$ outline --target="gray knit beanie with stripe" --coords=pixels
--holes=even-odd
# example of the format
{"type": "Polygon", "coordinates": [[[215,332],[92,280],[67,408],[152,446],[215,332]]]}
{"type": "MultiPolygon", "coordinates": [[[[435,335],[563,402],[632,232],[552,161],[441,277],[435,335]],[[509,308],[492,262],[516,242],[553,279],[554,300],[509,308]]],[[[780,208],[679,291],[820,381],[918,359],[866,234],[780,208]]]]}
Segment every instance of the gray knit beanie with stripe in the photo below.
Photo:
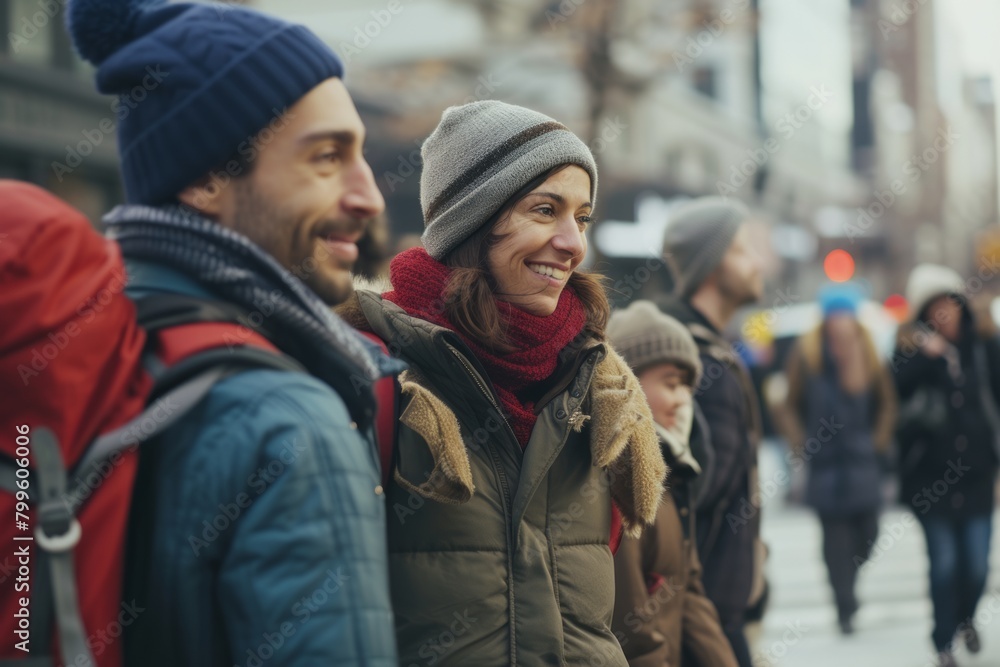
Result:
{"type": "Polygon", "coordinates": [[[611,316],[607,329],[608,340],[619,354],[623,357],[636,374],[657,364],[670,363],[691,372],[691,386],[697,386],[702,370],[698,348],[691,334],[681,322],[662,312],[649,300],[637,300],[623,310],[617,310],[611,316]]]}
{"type": "Polygon", "coordinates": [[[748,209],[742,203],[718,197],[702,197],[682,205],[671,215],[664,239],[663,254],[674,276],[674,293],[687,300],[698,289],[721,262],[742,223],[746,221],[750,214],[748,209]]]}
{"type": "Polygon", "coordinates": [[[581,140],[564,126],[544,114],[518,106],[492,100],[475,102],[446,109],[437,128],[423,144],[420,195],[425,227],[422,242],[429,255],[440,260],[476,232],[515,194],[532,180],[552,168],[566,164],[578,165],[589,173],[591,182],[591,203],[596,205],[597,169],[592,153],[581,140]]]}

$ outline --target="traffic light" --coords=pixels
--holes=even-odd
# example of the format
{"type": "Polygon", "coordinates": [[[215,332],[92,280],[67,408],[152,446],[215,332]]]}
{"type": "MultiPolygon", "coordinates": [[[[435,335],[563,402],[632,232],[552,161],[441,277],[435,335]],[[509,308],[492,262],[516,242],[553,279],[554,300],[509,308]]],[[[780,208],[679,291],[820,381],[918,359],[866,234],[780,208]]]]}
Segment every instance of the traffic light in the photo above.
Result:
{"type": "Polygon", "coordinates": [[[883,301],[883,306],[886,310],[897,322],[902,323],[906,321],[909,314],[909,305],[905,297],[899,294],[892,294],[883,301]]]}
{"type": "Polygon", "coordinates": [[[840,283],[847,282],[854,276],[855,268],[855,262],[852,256],[846,251],[842,249],[836,249],[827,254],[823,264],[825,273],[828,279],[833,282],[840,283]]]}

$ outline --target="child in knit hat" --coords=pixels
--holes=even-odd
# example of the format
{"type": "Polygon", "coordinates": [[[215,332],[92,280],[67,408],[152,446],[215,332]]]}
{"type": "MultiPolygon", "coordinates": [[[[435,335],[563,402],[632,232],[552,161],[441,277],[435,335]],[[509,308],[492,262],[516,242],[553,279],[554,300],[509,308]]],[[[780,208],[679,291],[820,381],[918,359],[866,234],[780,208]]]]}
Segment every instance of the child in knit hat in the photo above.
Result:
{"type": "Polygon", "coordinates": [[[689,331],[677,320],[662,313],[650,301],[638,301],[612,315],[608,328],[608,339],[637,375],[656,422],[663,455],[670,468],[670,489],[664,493],[655,524],[638,538],[624,538],[615,557],[616,599],[613,627],[632,665],[647,664],[673,665],[682,663],[682,654],[695,659],[695,664],[736,667],[735,656],[721,629],[716,609],[704,594],[695,539],[695,513],[700,487],[695,483],[708,461],[705,425],[696,420],[692,394],[702,370],[697,347],[689,331]]]}

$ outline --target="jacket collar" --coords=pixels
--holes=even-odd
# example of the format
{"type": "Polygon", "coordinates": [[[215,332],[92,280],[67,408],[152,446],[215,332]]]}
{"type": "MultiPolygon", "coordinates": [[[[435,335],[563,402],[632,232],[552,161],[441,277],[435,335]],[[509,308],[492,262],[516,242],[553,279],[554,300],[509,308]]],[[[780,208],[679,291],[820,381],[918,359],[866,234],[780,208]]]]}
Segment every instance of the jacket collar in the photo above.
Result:
{"type": "MultiPolygon", "coordinates": [[[[643,526],[653,524],[668,473],[649,409],[637,380],[617,353],[608,350],[608,356],[594,367],[590,386],[589,418],[578,422],[575,428],[581,429],[585,421],[589,423],[590,448],[593,465],[609,471],[611,496],[620,512],[625,533],[633,537],[638,536],[643,526]]],[[[466,503],[474,493],[469,456],[455,413],[436,387],[430,385],[420,369],[412,368],[400,376],[402,395],[412,397],[399,420],[425,439],[434,461],[434,468],[426,481],[419,484],[401,478],[397,469],[393,478],[407,490],[440,502],[466,503]]]]}
{"type": "MultiPolygon", "coordinates": [[[[127,260],[125,264],[128,277],[127,295],[134,300],[165,293],[181,295],[210,300],[226,300],[207,289],[203,285],[187,275],[163,264],[140,260],[127,260]]],[[[382,352],[378,346],[363,338],[360,343],[377,367],[381,378],[395,375],[405,369],[405,365],[382,352]]]]}
{"type": "MultiPolygon", "coordinates": [[[[442,387],[454,387],[457,376],[464,378],[465,374],[456,374],[451,370],[457,359],[456,352],[460,353],[476,374],[468,384],[448,393],[463,397],[476,396],[482,391],[477,381],[481,381],[489,390],[496,404],[496,392],[483,366],[456,333],[448,329],[412,316],[397,305],[383,299],[378,293],[359,288],[351,299],[337,308],[337,313],[349,324],[359,329],[373,332],[385,341],[393,355],[418,364],[425,369],[425,379],[442,387]]],[[[539,411],[552,399],[581,378],[580,370],[589,354],[603,354],[605,348],[602,343],[588,338],[571,355],[567,355],[554,376],[551,388],[537,402],[539,411]]],[[[586,386],[579,393],[586,393],[586,386]]]]}
{"type": "Polygon", "coordinates": [[[190,277],[165,265],[141,260],[126,260],[126,269],[129,280],[127,290],[130,297],[137,299],[160,293],[173,293],[200,298],[217,300],[221,298],[214,294],[190,277]]]}
{"type": "Polygon", "coordinates": [[[674,472],[682,474],[686,477],[691,477],[701,474],[702,470],[700,465],[694,456],[687,440],[681,437],[674,432],[663,427],[658,423],[654,426],[659,437],[664,457],[674,472]]]}
{"type": "MultiPolygon", "coordinates": [[[[454,408],[482,411],[482,404],[474,401],[481,392],[464,373],[455,373],[454,348],[474,359],[454,332],[413,317],[375,293],[359,290],[353,298],[338,308],[338,313],[351,325],[371,331],[386,341],[393,353],[415,363],[411,369],[399,377],[403,394],[412,397],[400,420],[423,437],[434,455],[435,467],[428,484],[415,485],[397,477],[396,481],[413,492],[444,502],[465,502],[474,494],[468,456],[454,408]]],[[[583,363],[564,390],[570,392],[566,406],[571,416],[580,411],[579,418],[566,426],[579,430],[588,425],[593,465],[609,470],[611,495],[622,516],[624,531],[631,536],[637,536],[643,526],[654,522],[667,472],[650,411],[637,379],[621,357],[602,343],[591,341],[582,346],[579,356],[583,363]]]]}
{"type": "Polygon", "coordinates": [[[705,327],[719,335],[720,333],[716,327],[699,311],[688,301],[672,294],[669,294],[658,297],[655,302],[660,309],[665,313],[673,317],[686,325],[696,323],[705,327]]]}
{"type": "Polygon", "coordinates": [[[715,346],[727,347],[721,333],[710,320],[687,301],[675,295],[667,295],[656,300],[657,306],[665,313],[675,318],[687,327],[700,347],[715,346]]]}

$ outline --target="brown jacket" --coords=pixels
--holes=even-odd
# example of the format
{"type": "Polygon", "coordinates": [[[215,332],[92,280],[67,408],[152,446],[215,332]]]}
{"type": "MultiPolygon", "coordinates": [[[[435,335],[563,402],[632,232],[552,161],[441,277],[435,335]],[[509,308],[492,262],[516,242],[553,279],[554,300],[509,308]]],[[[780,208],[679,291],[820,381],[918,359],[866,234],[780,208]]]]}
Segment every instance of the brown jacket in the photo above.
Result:
{"type": "MultiPolygon", "coordinates": [[[[664,492],[655,523],[638,538],[624,538],[615,557],[616,598],[613,627],[631,667],[675,667],[682,664],[682,654],[695,664],[716,667],[736,667],[737,663],[729,643],[722,632],[717,611],[705,594],[701,579],[701,568],[695,541],[695,515],[690,496],[690,482],[698,473],[673,455],[668,444],[663,442],[664,457],[671,469],[671,490],[664,492]]],[[[662,429],[658,429],[662,441],[671,436],[662,429]]]]}

